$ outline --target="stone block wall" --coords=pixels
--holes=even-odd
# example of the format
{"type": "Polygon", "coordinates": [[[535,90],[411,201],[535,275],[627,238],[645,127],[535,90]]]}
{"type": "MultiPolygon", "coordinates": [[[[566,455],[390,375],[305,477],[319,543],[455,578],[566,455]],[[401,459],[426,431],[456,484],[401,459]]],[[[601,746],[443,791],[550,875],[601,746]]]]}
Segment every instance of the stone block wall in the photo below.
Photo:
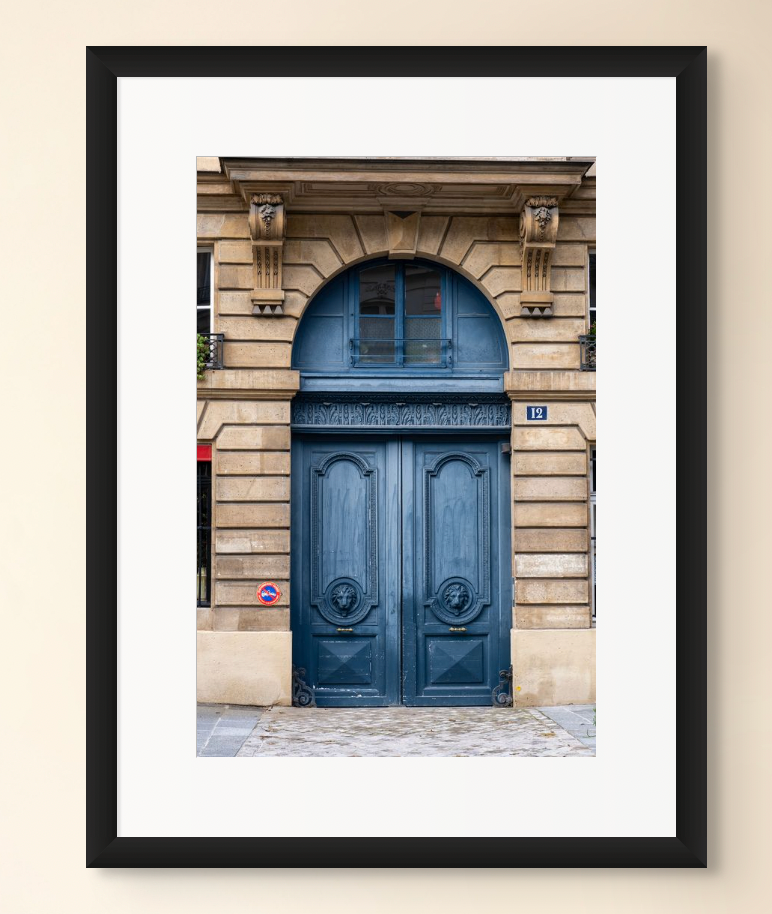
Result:
{"type": "Polygon", "coordinates": [[[526,419],[526,401],[514,400],[512,406],[513,563],[516,587],[513,627],[520,629],[551,629],[590,628],[591,610],[589,599],[589,511],[588,448],[596,438],[594,405],[589,402],[550,402],[540,392],[538,401],[547,405],[548,419],[536,427],[526,419]]]}
{"type": "MultiPolygon", "coordinates": [[[[213,443],[213,579],[211,608],[198,609],[198,630],[223,631],[289,631],[289,601],[290,451],[289,398],[285,390],[278,390],[283,399],[249,400],[207,399],[199,420],[198,441],[213,443]],[[258,583],[267,579],[275,581],[283,592],[279,602],[271,607],[261,606],[256,597],[258,583]]],[[[276,372],[273,379],[285,384],[292,381],[276,372]]],[[[269,382],[271,377],[253,378],[253,382],[269,382]]]]}

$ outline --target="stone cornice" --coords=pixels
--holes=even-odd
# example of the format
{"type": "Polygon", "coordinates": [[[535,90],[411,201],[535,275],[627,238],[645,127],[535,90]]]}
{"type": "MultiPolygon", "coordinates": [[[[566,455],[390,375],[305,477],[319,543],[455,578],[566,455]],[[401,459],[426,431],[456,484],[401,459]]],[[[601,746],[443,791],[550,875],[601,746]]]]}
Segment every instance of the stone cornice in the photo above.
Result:
{"type": "Polygon", "coordinates": [[[227,178],[282,180],[268,175],[283,174],[292,175],[291,180],[297,180],[302,174],[307,181],[315,176],[333,173],[350,174],[351,178],[372,173],[380,180],[384,174],[394,173],[396,180],[403,179],[406,174],[421,173],[425,175],[472,174],[490,176],[489,180],[518,177],[533,183],[535,175],[570,175],[575,179],[584,175],[595,161],[595,157],[554,158],[524,157],[499,158],[429,157],[351,157],[329,158],[322,157],[238,158],[222,157],[221,161],[227,178]]]}
{"type": "Polygon", "coordinates": [[[587,174],[595,159],[585,157],[576,159],[342,158],[268,158],[264,159],[222,158],[224,176],[245,203],[254,194],[281,193],[289,212],[372,212],[407,209],[424,213],[493,213],[508,214],[521,211],[526,199],[537,194],[549,194],[572,206],[574,212],[594,209],[594,201],[586,196],[587,174]]]}

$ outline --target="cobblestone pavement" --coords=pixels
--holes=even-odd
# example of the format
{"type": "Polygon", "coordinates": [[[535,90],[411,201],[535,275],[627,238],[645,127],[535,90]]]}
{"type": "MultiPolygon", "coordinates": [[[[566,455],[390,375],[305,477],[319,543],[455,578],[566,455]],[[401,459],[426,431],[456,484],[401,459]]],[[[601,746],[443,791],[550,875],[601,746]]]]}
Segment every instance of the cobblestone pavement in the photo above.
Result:
{"type": "Polygon", "coordinates": [[[236,755],[246,739],[254,729],[265,709],[253,707],[199,704],[197,708],[197,756],[206,757],[232,757],[236,755]]]}
{"type": "Polygon", "coordinates": [[[357,757],[496,756],[591,757],[595,755],[594,746],[587,745],[557,722],[552,712],[565,709],[437,708],[410,708],[404,707],[357,709],[352,708],[316,709],[275,707],[264,711],[257,724],[237,753],[239,757],[312,757],[335,756],[357,757]]]}

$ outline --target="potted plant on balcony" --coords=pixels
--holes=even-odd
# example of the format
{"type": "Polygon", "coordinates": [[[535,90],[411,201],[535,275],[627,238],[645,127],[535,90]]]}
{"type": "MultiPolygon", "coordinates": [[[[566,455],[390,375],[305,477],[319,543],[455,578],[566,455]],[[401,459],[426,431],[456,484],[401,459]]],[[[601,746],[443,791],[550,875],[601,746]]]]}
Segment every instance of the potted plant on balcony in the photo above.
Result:
{"type": "Polygon", "coordinates": [[[208,338],[199,333],[197,336],[197,380],[203,380],[204,374],[210,355],[210,346],[208,338]]]}

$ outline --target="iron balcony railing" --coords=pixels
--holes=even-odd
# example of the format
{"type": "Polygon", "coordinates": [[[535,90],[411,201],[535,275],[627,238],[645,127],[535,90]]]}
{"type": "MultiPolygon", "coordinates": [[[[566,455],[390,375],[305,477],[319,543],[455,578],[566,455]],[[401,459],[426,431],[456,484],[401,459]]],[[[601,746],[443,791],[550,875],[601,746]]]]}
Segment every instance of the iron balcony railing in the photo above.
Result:
{"type": "Polygon", "coordinates": [[[596,371],[596,335],[579,335],[580,353],[580,370],[585,371],[596,371]]]}
{"type": "Polygon", "coordinates": [[[440,338],[369,338],[367,339],[350,339],[349,344],[351,366],[411,366],[452,367],[452,340],[440,338]]]}
{"type": "Polygon", "coordinates": [[[224,342],[224,334],[220,333],[213,333],[209,334],[200,334],[208,341],[209,349],[209,356],[204,366],[210,370],[220,370],[224,368],[223,356],[224,342]]]}

